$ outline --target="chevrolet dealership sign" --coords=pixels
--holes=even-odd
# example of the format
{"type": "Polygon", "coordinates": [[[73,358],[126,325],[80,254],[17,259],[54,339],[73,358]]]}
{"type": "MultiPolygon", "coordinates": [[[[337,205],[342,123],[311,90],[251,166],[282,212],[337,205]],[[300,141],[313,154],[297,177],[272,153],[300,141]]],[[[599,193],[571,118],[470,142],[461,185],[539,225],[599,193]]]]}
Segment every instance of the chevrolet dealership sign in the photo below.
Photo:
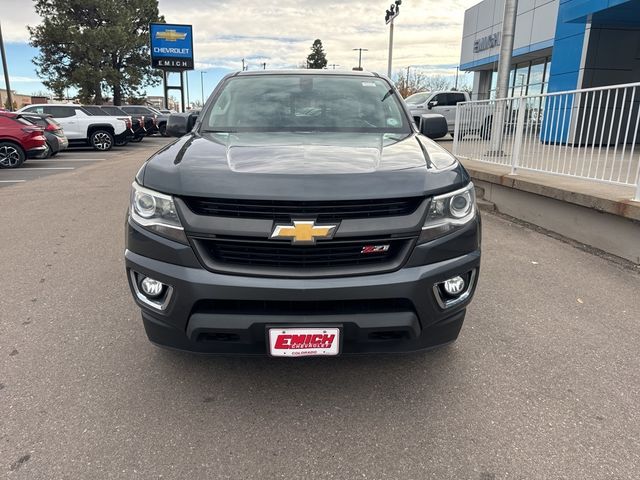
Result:
{"type": "Polygon", "coordinates": [[[151,51],[152,67],[170,71],[194,70],[192,25],[158,24],[150,24],[150,47],[151,51]]]}
{"type": "Polygon", "coordinates": [[[495,47],[500,46],[501,36],[500,32],[498,32],[481,38],[474,41],[474,45],[473,49],[474,53],[477,53],[494,48],[495,47]]]}

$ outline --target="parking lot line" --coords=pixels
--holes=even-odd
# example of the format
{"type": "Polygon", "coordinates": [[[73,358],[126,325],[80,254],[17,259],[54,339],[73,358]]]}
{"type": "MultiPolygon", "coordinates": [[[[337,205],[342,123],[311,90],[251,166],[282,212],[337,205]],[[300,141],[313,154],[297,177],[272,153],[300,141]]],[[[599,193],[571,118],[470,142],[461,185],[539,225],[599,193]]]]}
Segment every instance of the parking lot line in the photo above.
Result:
{"type": "Polygon", "coordinates": [[[76,168],[74,167],[31,167],[23,166],[20,171],[33,170],[72,170],[76,168]]]}
{"type": "Polygon", "coordinates": [[[26,180],[0,180],[0,183],[19,183],[26,182],[26,180]]]}
{"type": "Polygon", "coordinates": [[[91,158],[74,158],[70,159],[66,158],[48,158],[46,159],[41,159],[29,160],[29,164],[34,164],[40,162],[75,162],[84,161],[88,162],[99,161],[103,161],[107,159],[103,158],[99,158],[95,159],[91,158]]]}

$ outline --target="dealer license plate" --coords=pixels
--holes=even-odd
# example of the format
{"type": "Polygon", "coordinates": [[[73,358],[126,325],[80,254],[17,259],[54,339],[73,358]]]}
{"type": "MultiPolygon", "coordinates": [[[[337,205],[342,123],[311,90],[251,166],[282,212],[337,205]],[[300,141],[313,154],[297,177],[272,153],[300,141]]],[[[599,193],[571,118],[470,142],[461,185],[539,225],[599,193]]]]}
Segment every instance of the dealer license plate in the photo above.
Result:
{"type": "Polygon", "coordinates": [[[339,355],[340,351],[340,328],[269,328],[269,346],[271,355],[281,357],[333,356],[339,355]]]}

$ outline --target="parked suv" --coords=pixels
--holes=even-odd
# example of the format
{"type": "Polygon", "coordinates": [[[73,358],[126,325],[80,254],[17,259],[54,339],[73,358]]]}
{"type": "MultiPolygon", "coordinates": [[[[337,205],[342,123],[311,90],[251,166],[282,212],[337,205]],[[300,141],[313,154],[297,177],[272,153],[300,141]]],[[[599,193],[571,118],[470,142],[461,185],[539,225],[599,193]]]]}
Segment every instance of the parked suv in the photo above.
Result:
{"type": "Polygon", "coordinates": [[[434,113],[443,115],[446,118],[448,126],[448,132],[452,134],[454,133],[457,104],[461,102],[465,102],[470,100],[468,92],[452,91],[437,91],[435,92],[420,92],[410,96],[405,100],[415,121],[419,125],[421,115],[428,113],[434,113]]]}
{"type": "Polygon", "coordinates": [[[130,129],[125,120],[109,116],[93,116],[79,105],[67,104],[38,104],[21,108],[19,112],[46,114],[51,115],[56,121],[62,125],[70,145],[91,145],[95,150],[106,151],[111,149],[116,143],[120,143],[126,140],[130,129]]]}
{"type": "Polygon", "coordinates": [[[30,114],[31,113],[21,115],[28,121],[43,128],[46,141],[47,150],[43,156],[46,157],[52,157],[57,155],[61,151],[65,150],[68,146],[68,141],[60,124],[55,121],[50,115],[30,114]]]}
{"type": "Polygon", "coordinates": [[[167,123],[169,116],[164,114],[153,108],[148,106],[134,105],[125,105],[120,107],[124,111],[131,115],[143,115],[146,117],[153,118],[155,122],[153,129],[149,129],[146,125],[149,134],[155,133],[159,133],[163,136],[165,136],[167,123]]]}
{"type": "Polygon", "coordinates": [[[46,140],[43,133],[45,131],[41,127],[34,125],[19,114],[5,111],[0,111],[0,168],[16,168],[21,166],[27,158],[36,158],[44,155],[47,151],[46,140]]]}
{"type": "MultiPolygon", "coordinates": [[[[134,179],[126,227],[126,272],[134,298],[140,308],[149,340],[164,347],[204,353],[268,354],[282,357],[416,351],[456,340],[476,286],[480,264],[480,221],[470,176],[456,158],[418,131],[404,102],[389,79],[372,73],[304,70],[244,72],[225,77],[211,95],[194,125],[190,114],[172,115],[167,134],[182,137],[148,159],[134,179]]],[[[441,115],[427,115],[421,123],[423,131],[438,136],[447,132],[446,122],[441,115]]]]}
{"type": "MultiPolygon", "coordinates": [[[[130,127],[126,140],[123,144],[129,141],[133,141],[137,142],[141,141],[142,137],[146,136],[146,130],[144,127],[144,119],[136,116],[131,116],[116,106],[108,105],[104,105],[100,106],[96,105],[83,105],[83,109],[92,115],[97,116],[101,116],[105,115],[117,117],[123,120],[125,120],[130,127]]],[[[121,146],[121,142],[116,145],[121,146]]]]}

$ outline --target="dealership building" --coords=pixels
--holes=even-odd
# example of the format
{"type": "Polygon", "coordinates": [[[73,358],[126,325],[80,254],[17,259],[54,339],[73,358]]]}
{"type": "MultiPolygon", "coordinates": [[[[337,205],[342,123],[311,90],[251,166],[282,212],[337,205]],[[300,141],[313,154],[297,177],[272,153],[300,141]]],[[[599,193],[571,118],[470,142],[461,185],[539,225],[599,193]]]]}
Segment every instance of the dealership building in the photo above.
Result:
{"type": "MultiPolygon", "coordinates": [[[[611,85],[640,82],[640,0],[519,0],[511,70],[509,96],[529,95],[611,85]]],[[[473,99],[493,98],[495,94],[504,5],[504,0],[485,0],[465,11],[460,70],[474,72],[473,99]]]]}

